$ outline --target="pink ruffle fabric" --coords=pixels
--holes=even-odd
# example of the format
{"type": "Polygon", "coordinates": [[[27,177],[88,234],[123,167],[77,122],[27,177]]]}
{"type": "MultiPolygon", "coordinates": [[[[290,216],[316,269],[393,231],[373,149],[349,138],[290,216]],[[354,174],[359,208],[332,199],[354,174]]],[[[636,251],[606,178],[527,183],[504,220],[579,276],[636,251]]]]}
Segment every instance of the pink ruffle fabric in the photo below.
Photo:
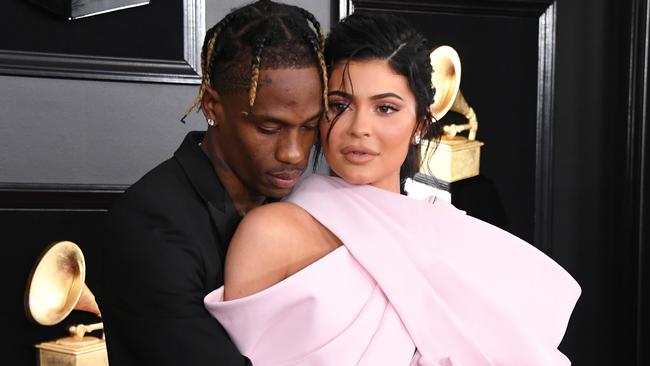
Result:
{"type": "Polygon", "coordinates": [[[552,260],[529,244],[502,230],[467,215],[441,200],[420,201],[369,186],[351,185],[337,178],[314,175],[303,180],[287,200],[302,207],[337,236],[345,245],[283,281],[254,295],[233,301],[222,302],[222,288],[205,297],[206,309],[221,322],[243,354],[250,357],[254,365],[381,365],[468,366],[555,366],[570,365],[569,360],[556,349],[564,334],[570,315],[581,290],[570,275],[552,260]]]}

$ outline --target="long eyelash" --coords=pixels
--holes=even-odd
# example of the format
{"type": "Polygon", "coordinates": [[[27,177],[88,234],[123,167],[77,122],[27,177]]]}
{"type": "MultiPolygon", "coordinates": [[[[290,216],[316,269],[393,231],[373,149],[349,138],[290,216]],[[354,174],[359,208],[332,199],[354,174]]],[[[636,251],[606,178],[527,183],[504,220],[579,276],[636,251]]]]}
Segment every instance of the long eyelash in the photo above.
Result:
{"type": "Polygon", "coordinates": [[[390,104],[383,104],[379,105],[379,108],[386,108],[390,109],[395,112],[399,111],[400,110],[397,106],[390,104]]]}
{"type": "Polygon", "coordinates": [[[350,106],[350,104],[348,101],[342,100],[332,100],[328,102],[329,107],[330,106],[345,106],[346,108],[350,106]]]}

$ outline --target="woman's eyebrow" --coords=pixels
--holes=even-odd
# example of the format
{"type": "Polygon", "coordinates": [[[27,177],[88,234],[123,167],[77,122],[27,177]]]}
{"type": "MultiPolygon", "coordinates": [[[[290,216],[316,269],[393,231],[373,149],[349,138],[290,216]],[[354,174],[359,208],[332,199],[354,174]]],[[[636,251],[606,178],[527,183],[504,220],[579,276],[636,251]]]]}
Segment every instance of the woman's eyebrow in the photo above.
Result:
{"type": "MultiPolygon", "coordinates": [[[[391,97],[393,97],[403,101],[404,99],[395,93],[389,92],[385,93],[383,93],[370,97],[370,99],[375,100],[391,97]]],[[[330,91],[328,96],[339,96],[348,99],[352,99],[352,95],[346,92],[342,91],[330,91]]]]}
{"type": "Polygon", "coordinates": [[[389,97],[393,97],[403,101],[403,98],[396,94],[391,92],[387,92],[389,93],[384,93],[373,96],[370,99],[374,100],[381,99],[389,97]]]}
{"type": "Polygon", "coordinates": [[[331,91],[327,94],[330,96],[338,96],[350,99],[352,98],[352,95],[343,91],[338,91],[331,91]]]}

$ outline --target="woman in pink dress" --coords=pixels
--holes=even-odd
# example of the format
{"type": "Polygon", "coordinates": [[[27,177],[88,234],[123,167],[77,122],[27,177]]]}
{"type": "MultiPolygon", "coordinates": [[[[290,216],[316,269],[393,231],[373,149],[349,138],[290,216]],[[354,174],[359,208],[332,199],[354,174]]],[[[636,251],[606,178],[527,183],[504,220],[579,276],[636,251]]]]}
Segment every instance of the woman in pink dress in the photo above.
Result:
{"type": "MultiPolygon", "coordinates": [[[[557,350],[581,288],[558,264],[529,244],[493,226],[476,219],[433,196],[420,201],[400,194],[404,181],[419,169],[420,146],[416,137],[431,133],[434,126],[428,107],[435,96],[430,80],[429,50],[425,39],[404,21],[391,16],[354,14],[335,26],[327,41],[325,58],[329,71],[329,110],[320,123],[320,147],[335,177],[312,175],[301,182],[287,200],[263,206],[247,213],[233,237],[226,259],[225,285],[204,298],[207,310],[221,322],[241,352],[256,365],[330,365],[547,366],[570,365],[569,360],[557,350]]],[[[282,126],[269,124],[264,129],[283,134],[282,126]]]]}

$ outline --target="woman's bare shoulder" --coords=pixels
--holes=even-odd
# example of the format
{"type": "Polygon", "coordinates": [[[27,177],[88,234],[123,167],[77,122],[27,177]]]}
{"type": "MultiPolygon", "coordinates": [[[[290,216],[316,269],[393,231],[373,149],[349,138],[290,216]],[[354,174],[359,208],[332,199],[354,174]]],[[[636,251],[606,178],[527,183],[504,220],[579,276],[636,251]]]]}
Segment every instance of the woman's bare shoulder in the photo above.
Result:
{"type": "Polygon", "coordinates": [[[286,249],[298,239],[303,239],[308,238],[318,224],[305,210],[294,204],[286,202],[278,202],[261,206],[254,209],[245,215],[238,227],[230,245],[236,245],[243,246],[247,249],[274,251],[276,249],[286,249]]]}
{"type": "Polygon", "coordinates": [[[305,263],[329,246],[327,235],[323,235],[323,227],[306,211],[297,205],[286,202],[279,202],[258,207],[247,214],[238,227],[231,241],[226,258],[225,271],[225,300],[230,300],[246,296],[260,291],[280,281],[305,266],[305,263]]]}

